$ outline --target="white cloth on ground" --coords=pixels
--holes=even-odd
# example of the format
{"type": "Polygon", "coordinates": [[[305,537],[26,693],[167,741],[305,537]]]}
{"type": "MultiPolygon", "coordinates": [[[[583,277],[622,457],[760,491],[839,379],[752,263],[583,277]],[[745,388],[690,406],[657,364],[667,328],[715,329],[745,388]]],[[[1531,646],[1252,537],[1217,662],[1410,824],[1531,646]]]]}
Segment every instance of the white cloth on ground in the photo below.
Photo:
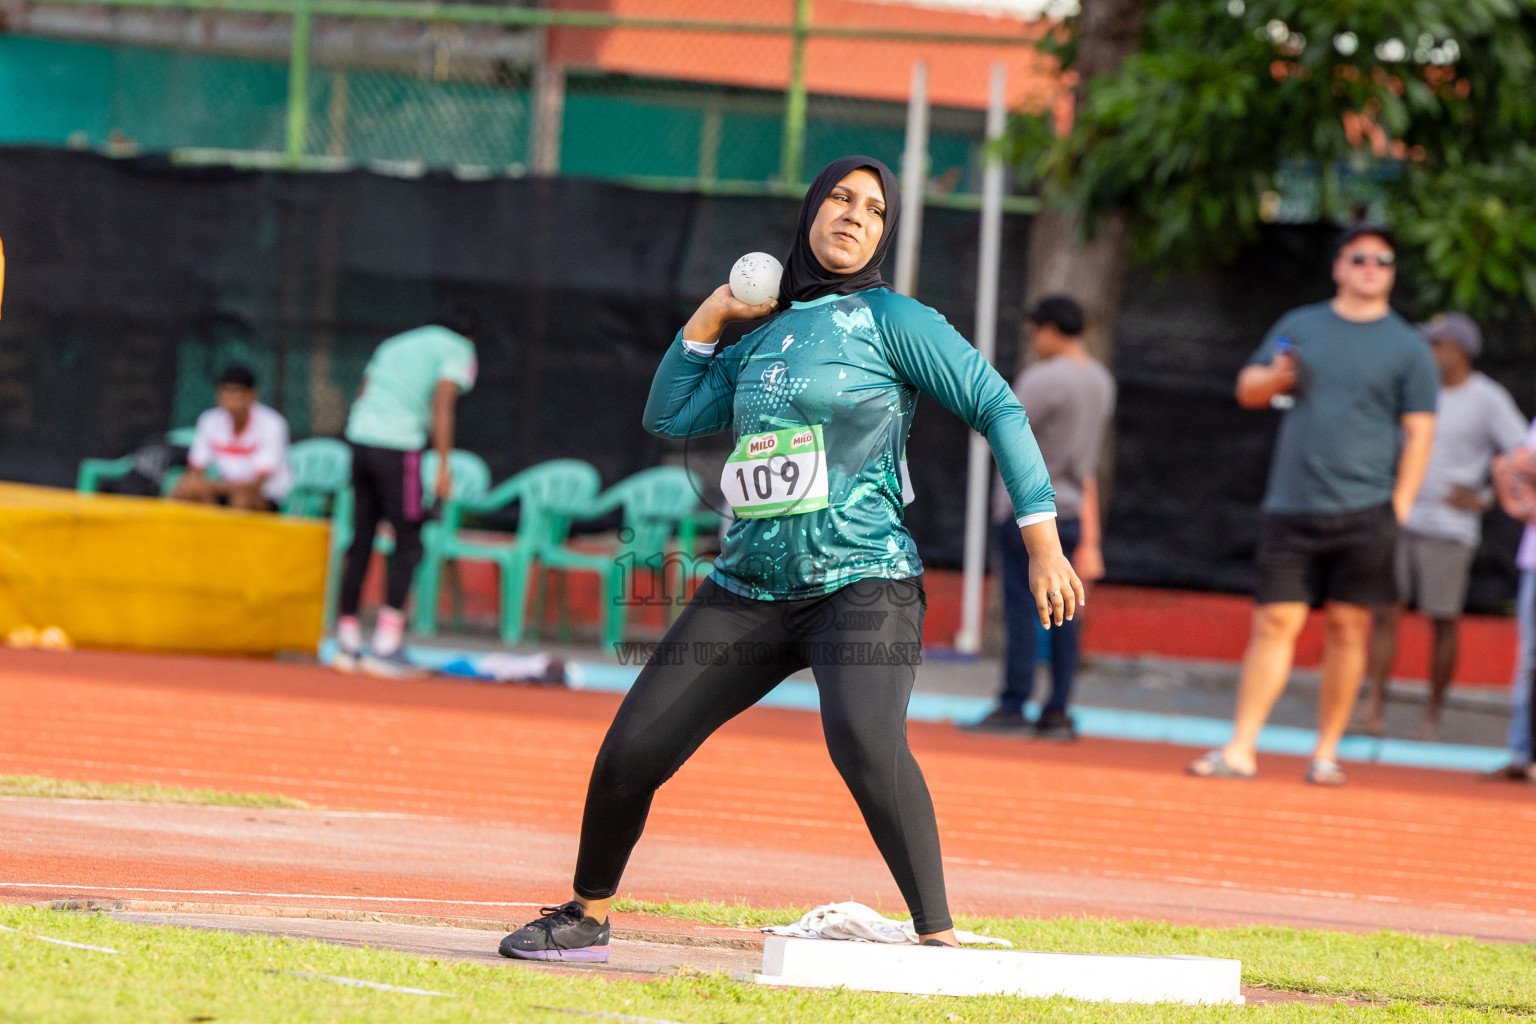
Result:
{"type": "Polygon", "coordinates": [[[475,667],[478,675],[501,682],[527,681],[534,682],[563,682],[578,689],[583,681],[579,667],[545,653],[519,655],[502,652],[495,652],[480,659],[475,667]]]}
{"type": "MultiPolygon", "coordinates": [[[[818,906],[803,916],[799,922],[785,926],[765,926],[760,929],[763,933],[792,937],[831,939],[898,944],[916,944],[919,938],[911,921],[898,921],[887,918],[868,906],[855,902],[843,902],[818,906]]],[[[963,944],[988,944],[1012,948],[1012,943],[1007,940],[956,930],[957,939],[963,944]]]]}

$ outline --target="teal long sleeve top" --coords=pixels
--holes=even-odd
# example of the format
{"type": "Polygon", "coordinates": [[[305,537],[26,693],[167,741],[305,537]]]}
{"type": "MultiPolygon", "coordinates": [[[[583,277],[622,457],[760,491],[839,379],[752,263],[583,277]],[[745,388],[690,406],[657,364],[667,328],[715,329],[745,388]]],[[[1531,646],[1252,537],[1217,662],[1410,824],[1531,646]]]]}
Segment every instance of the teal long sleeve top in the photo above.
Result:
{"type": "Polygon", "coordinates": [[[821,438],[826,500],[760,518],[736,518],[710,576],[716,583],[739,595],[762,600],[795,600],[825,595],[862,578],[910,579],[923,571],[915,543],[903,523],[904,495],[911,496],[904,459],[918,392],[928,393],[987,439],[1021,526],[1055,517],[1054,492],[1024,410],[1003,378],[934,309],[884,288],[800,303],[719,353],[702,353],[678,335],[664,357],[652,384],[643,419],[646,430],[664,437],[685,438],[732,429],[738,441],[793,428],[796,444],[813,427],[821,438]]]}

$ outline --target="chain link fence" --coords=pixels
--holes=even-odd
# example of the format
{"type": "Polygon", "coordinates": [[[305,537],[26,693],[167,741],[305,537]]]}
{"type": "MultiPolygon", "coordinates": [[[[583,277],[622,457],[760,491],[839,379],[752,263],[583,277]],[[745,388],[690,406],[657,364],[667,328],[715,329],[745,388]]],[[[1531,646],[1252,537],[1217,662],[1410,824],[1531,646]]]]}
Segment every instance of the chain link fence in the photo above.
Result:
{"type": "MultiPolygon", "coordinates": [[[[0,82],[15,100],[0,116],[0,141],[63,144],[118,153],[167,152],[182,160],[325,166],[374,166],[407,174],[445,168],[466,176],[561,174],[725,191],[771,190],[803,182],[822,162],[849,152],[866,152],[895,165],[900,163],[912,63],[926,60],[930,79],[930,192],[940,199],[979,192],[986,81],[993,60],[1009,62],[1011,103],[1043,105],[1062,101],[1052,63],[1028,43],[1046,29],[1043,21],[929,11],[863,38],[857,26],[806,27],[785,2],[784,18],[766,27],[740,20],[768,15],[723,5],[727,22],[608,27],[475,23],[480,11],[506,18],[530,9],[448,4],[459,20],[434,22],[325,15],[322,0],[312,21],[281,12],[295,0],[223,0],[217,10],[129,3],[14,2],[0,5],[9,34],[0,36],[0,82]],[[786,161],[786,145],[801,156],[786,161]]],[[[696,19],[702,3],[678,0],[696,19]]],[[[544,10],[546,20],[577,15],[544,10]]],[[[876,18],[890,6],[866,4],[876,18]]]]}

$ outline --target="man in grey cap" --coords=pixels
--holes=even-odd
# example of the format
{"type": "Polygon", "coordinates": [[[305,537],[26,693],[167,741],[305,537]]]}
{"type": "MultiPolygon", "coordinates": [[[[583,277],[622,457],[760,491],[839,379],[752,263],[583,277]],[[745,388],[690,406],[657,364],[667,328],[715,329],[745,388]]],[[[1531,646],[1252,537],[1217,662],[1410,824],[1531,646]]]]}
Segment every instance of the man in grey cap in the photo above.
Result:
{"type": "Polygon", "coordinates": [[[1442,707],[1458,656],[1458,629],[1472,563],[1480,541],[1481,516],[1493,504],[1488,469],[1495,456],[1524,443],[1527,422],[1505,388],[1471,367],[1482,350],[1481,332],[1474,321],[1462,313],[1444,313],[1416,326],[1430,342],[1441,379],[1434,439],[1426,476],[1400,536],[1396,566],[1400,603],[1375,610],[1368,673],[1370,695],[1362,714],[1362,730],[1380,736],[1384,729],[1385,688],[1396,653],[1399,620],[1410,601],[1433,623],[1429,697],[1420,729],[1411,738],[1436,740],[1442,707]]]}

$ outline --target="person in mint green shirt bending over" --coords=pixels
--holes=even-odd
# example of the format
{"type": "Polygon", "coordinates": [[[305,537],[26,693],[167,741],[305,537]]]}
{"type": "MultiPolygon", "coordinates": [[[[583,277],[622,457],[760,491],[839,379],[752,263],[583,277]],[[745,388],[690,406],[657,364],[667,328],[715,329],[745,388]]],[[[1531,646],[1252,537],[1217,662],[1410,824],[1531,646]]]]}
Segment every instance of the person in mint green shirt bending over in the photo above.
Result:
{"type": "Polygon", "coordinates": [[[339,598],[338,639],[340,650],[333,667],[392,678],[425,674],[410,663],[402,648],[406,602],[412,577],[422,555],[421,529],[424,516],[421,459],[429,441],[439,457],[433,493],[444,499],[450,492],[449,455],[454,445],[456,399],[473,388],[478,368],[473,340],[479,327],[475,310],[457,301],[444,305],[432,324],[391,337],[378,346],[366,367],[362,387],[351,408],[344,436],[352,448],[352,486],[355,496],[352,545],[347,553],[339,598]],[[372,554],[375,532],[381,519],[393,525],[396,547],[388,568],[385,606],[380,610],[369,651],[365,656],[358,612],[362,586],[372,554]]]}
{"type": "Polygon", "coordinates": [[[720,558],[631,687],[598,753],[588,790],[571,900],[504,938],[499,951],[507,957],[549,961],[608,961],[608,910],[657,790],[718,727],[760,700],[790,673],[813,669],[828,748],[909,908],[921,941],[954,946],[932,800],[906,739],[906,710],[920,657],[924,600],[921,560],[902,519],[909,489],[903,456],[919,393],[929,394],[988,438],[1031,560],[1028,580],[1042,624],[1071,619],[1084,594],[1057,537],[1053,488],[1022,408],[1004,379],[934,310],[890,291],[879,271],[897,230],[899,191],[889,168],[869,157],[846,157],[822,170],[804,198],[778,301],[749,307],[723,285],[708,297],[668,347],[652,385],[642,424],[653,433],[677,439],[731,430],[736,443],[720,481],[734,514],[720,558]],[[726,324],[768,316],[778,314],[720,352],[715,350],[726,324]]]}

